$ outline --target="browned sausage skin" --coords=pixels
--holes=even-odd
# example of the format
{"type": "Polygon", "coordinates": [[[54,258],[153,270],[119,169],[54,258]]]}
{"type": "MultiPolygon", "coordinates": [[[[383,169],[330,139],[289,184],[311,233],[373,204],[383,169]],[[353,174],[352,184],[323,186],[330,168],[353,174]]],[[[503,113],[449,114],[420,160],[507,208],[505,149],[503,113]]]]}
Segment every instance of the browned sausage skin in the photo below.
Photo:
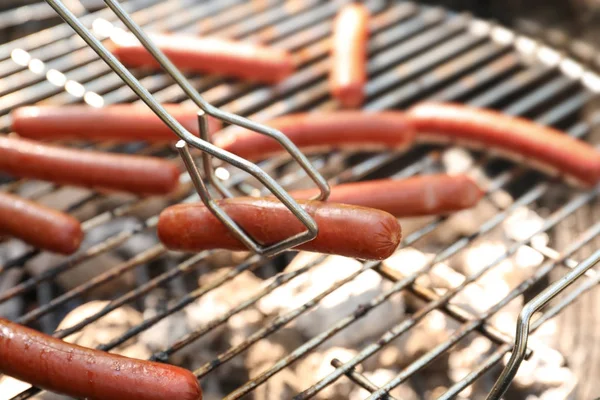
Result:
{"type": "Polygon", "coordinates": [[[62,184],[114,190],[146,195],[171,193],[178,186],[180,171],[176,164],[159,158],[130,155],[124,155],[80,150],[44,144],[31,140],[0,136],[0,170],[16,177],[37,179],[62,184]]]}
{"type": "MultiPolygon", "coordinates": [[[[402,150],[411,145],[414,138],[414,133],[404,113],[395,111],[387,112],[366,113],[361,111],[344,110],[330,113],[301,113],[285,115],[265,122],[265,124],[282,132],[297,146],[306,153],[339,149],[363,150],[367,151],[396,150],[402,150]]],[[[283,153],[284,149],[274,139],[243,128],[237,128],[225,133],[215,135],[214,142],[219,146],[242,157],[252,160],[262,159],[275,154],[283,153]]]]}
{"type": "MultiPolygon", "coordinates": [[[[295,69],[292,56],[284,50],[262,46],[257,44],[240,42],[213,37],[201,37],[178,34],[150,34],[151,39],[177,67],[183,70],[204,73],[211,73],[269,83],[276,83],[291,75],[295,69]]],[[[124,34],[114,38],[113,53],[126,65],[133,67],[147,67],[158,68],[159,64],[147,51],[132,34],[124,34]]]]}
{"type": "Polygon", "coordinates": [[[476,108],[457,104],[431,103],[421,103],[409,109],[406,114],[417,132],[416,139],[422,141],[456,141],[471,147],[488,147],[507,154],[510,159],[515,156],[545,171],[558,172],[570,179],[587,186],[596,184],[600,179],[600,153],[586,142],[571,137],[557,130],[536,124],[526,119],[504,115],[496,111],[476,108]]]}
{"type": "MultiPolygon", "coordinates": [[[[12,129],[22,137],[40,140],[82,140],[127,142],[134,141],[144,141],[152,143],[173,142],[178,140],[176,134],[154,114],[152,110],[144,104],[116,104],[100,108],[83,105],[39,106],[30,106],[18,108],[11,113],[12,121],[12,129]]],[[[186,129],[195,135],[199,134],[197,115],[197,108],[193,106],[174,104],[164,104],[164,108],[186,129]]],[[[219,120],[209,117],[209,129],[212,134],[222,128],[219,120]]]]}
{"type": "Polygon", "coordinates": [[[338,14],[334,22],[332,50],[332,63],[329,84],[333,96],[346,108],[355,108],[361,106],[365,98],[364,88],[367,77],[366,65],[367,47],[369,32],[368,28],[369,12],[363,4],[350,4],[343,7],[338,14]]]}
{"type": "Polygon", "coordinates": [[[0,318],[0,372],[29,383],[37,387],[78,398],[86,398],[92,400],[161,400],[168,399],[191,400],[202,400],[202,394],[198,381],[190,371],[170,365],[133,359],[71,344],[15,323],[0,318]]]}
{"type": "MultiPolygon", "coordinates": [[[[399,180],[395,179],[385,179],[343,184],[331,187],[331,192],[327,201],[373,208],[388,212],[398,218],[431,215],[443,215],[469,208],[474,207],[484,194],[472,179],[464,175],[455,176],[440,174],[413,177],[399,180]]],[[[308,199],[318,194],[318,190],[309,189],[305,190],[291,191],[290,195],[297,199],[308,199]]]]}
{"type": "MultiPolygon", "coordinates": [[[[299,201],[300,205],[314,218],[318,225],[320,231],[315,239],[297,247],[296,249],[366,259],[380,260],[389,257],[399,245],[401,237],[401,227],[393,216],[382,211],[362,207],[315,201],[299,201]]],[[[158,237],[168,249],[193,252],[210,249],[246,250],[245,246],[202,204],[181,204],[169,207],[160,214],[158,225],[158,237]]],[[[251,236],[264,245],[272,244],[304,231],[305,227],[283,204],[274,199],[242,197],[218,201],[219,206],[251,236]]]]}
{"type": "Polygon", "coordinates": [[[0,237],[4,234],[18,238],[29,244],[38,248],[62,254],[71,254],[78,249],[83,239],[83,233],[80,222],[69,215],[22,198],[6,193],[0,192],[0,237]]]}

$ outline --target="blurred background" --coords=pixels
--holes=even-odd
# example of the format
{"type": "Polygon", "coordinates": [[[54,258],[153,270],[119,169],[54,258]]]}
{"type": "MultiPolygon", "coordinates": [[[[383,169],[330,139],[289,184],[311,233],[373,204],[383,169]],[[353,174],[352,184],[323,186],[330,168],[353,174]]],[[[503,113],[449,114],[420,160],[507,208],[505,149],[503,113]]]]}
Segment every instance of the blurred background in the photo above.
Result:
{"type": "MultiPolygon", "coordinates": [[[[428,0],[421,3],[439,5],[459,11],[468,11],[480,17],[497,21],[518,30],[532,34],[537,34],[540,27],[548,28],[556,41],[562,33],[565,40],[578,39],[600,46],[600,0],[428,0]]],[[[2,32],[0,36],[0,41],[5,42],[59,22],[52,10],[43,0],[3,0],[0,5],[0,28],[2,32]]],[[[71,9],[83,13],[102,8],[104,4],[102,0],[64,0],[64,3],[69,5],[71,9]]]]}

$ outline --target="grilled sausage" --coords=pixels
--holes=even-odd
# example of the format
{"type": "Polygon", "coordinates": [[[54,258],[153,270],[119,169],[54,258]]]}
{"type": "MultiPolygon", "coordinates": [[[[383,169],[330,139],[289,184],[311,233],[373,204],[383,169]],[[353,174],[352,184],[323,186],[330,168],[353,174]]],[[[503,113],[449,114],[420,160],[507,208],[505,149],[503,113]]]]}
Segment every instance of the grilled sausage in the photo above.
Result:
{"type": "Polygon", "coordinates": [[[71,344],[15,323],[0,318],[0,372],[38,387],[73,397],[94,400],[161,400],[168,399],[191,400],[202,400],[202,394],[198,381],[192,373],[184,369],[170,365],[133,359],[71,344]]]}
{"type": "MultiPolygon", "coordinates": [[[[319,230],[317,237],[313,240],[297,247],[296,249],[366,259],[384,259],[390,256],[398,246],[401,238],[401,227],[393,216],[382,211],[361,207],[314,201],[300,201],[299,204],[316,220],[319,230]]],[[[245,250],[247,248],[202,204],[179,204],[165,209],[159,216],[158,229],[158,237],[166,247],[173,250],[194,252],[209,249],[245,250]]],[[[288,238],[305,230],[304,225],[277,199],[241,197],[219,201],[219,206],[253,238],[263,245],[268,245],[288,238]]]]}
{"type": "MultiPolygon", "coordinates": [[[[386,179],[344,184],[331,187],[331,193],[327,201],[378,209],[389,213],[398,218],[431,215],[442,215],[473,207],[482,197],[483,193],[472,179],[464,175],[453,176],[440,174],[414,177],[400,180],[392,179],[386,179]]],[[[308,199],[318,194],[318,190],[309,189],[307,190],[291,191],[290,195],[297,199],[308,199]]]]}
{"type": "Polygon", "coordinates": [[[364,87],[367,77],[366,67],[367,45],[369,32],[368,28],[369,12],[363,4],[350,4],[343,7],[336,17],[333,30],[332,61],[329,83],[332,96],[338,100],[345,108],[355,108],[361,106],[365,98],[364,87]]]}
{"type": "MultiPolygon", "coordinates": [[[[126,142],[135,141],[144,141],[154,143],[178,141],[176,134],[154,114],[152,110],[144,104],[116,104],[100,108],[96,108],[84,105],[52,106],[29,106],[16,109],[11,113],[13,131],[23,137],[41,140],[75,140],[112,141],[126,142]]],[[[174,104],[164,105],[165,109],[189,131],[195,135],[199,134],[197,115],[197,109],[193,106],[174,104]]],[[[212,134],[222,128],[219,120],[209,117],[209,129],[212,134]]]]}
{"type": "MultiPolygon", "coordinates": [[[[381,150],[404,149],[412,143],[414,135],[405,115],[401,112],[385,112],[369,113],[347,110],[328,113],[305,113],[291,114],[270,120],[265,124],[281,131],[297,146],[305,152],[326,151],[339,148],[344,149],[381,150]]],[[[285,151],[275,140],[267,136],[248,130],[238,128],[229,132],[215,135],[214,142],[219,146],[242,157],[254,160],[260,159],[285,151]]]]}
{"type": "Polygon", "coordinates": [[[515,158],[530,163],[544,171],[563,174],[568,178],[586,186],[593,185],[600,180],[600,153],[584,141],[578,140],[554,129],[536,124],[525,119],[508,116],[495,111],[475,108],[456,104],[423,103],[410,108],[407,114],[417,133],[416,139],[423,141],[456,141],[467,146],[492,148],[505,154],[510,158],[515,158]]]}
{"type": "MultiPolygon", "coordinates": [[[[276,83],[291,75],[295,69],[292,56],[284,50],[266,47],[251,43],[238,42],[214,37],[200,37],[177,34],[151,34],[150,38],[178,68],[191,72],[208,73],[270,83],[276,83]]],[[[125,64],[131,67],[147,67],[156,68],[160,65],[132,34],[124,34],[114,39],[113,53],[125,64]]]]}
{"type": "Polygon", "coordinates": [[[83,239],[83,233],[80,222],[69,215],[22,198],[6,193],[0,192],[0,235],[5,234],[18,238],[29,244],[38,248],[62,254],[71,254],[78,249],[83,239]]]}
{"type": "Polygon", "coordinates": [[[129,192],[148,195],[169,193],[177,188],[180,173],[176,164],[159,158],[105,153],[73,149],[39,143],[34,141],[0,136],[0,170],[16,177],[37,179],[62,184],[129,192]]]}

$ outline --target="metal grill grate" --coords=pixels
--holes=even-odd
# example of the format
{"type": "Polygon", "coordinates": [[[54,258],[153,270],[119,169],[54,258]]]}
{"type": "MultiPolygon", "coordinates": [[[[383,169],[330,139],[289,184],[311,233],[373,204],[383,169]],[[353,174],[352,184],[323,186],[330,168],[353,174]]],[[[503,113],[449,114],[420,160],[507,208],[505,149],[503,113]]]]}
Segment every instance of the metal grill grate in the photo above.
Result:
{"type": "MultiPolygon", "coordinates": [[[[204,363],[192,366],[201,382],[210,381],[224,364],[233,363],[253,346],[320,305],[321,300],[370,269],[376,271],[392,283],[391,287],[312,337],[245,383],[232,388],[228,400],[246,395],[342,331],[352,330],[356,321],[402,293],[410,292],[424,303],[407,317],[397,321],[380,339],[361,345],[355,358],[332,361],[331,373],[309,384],[296,398],[309,398],[339,379],[349,379],[373,393],[373,399],[417,376],[467,336],[482,335],[495,344],[495,350],[475,370],[449,386],[438,398],[451,399],[477,380],[497,377],[497,366],[513,346],[513,327],[504,333],[487,320],[516,298],[537,291],[555,269],[576,266],[580,249],[600,234],[600,223],[595,223],[572,239],[561,251],[535,245],[535,235],[553,231],[570,215],[595,201],[599,186],[587,192],[577,192],[520,166],[497,160],[492,153],[472,153],[475,161],[468,171],[481,172],[487,201],[497,209],[471,233],[442,242],[435,258],[413,275],[403,276],[387,266],[371,262],[337,282],[301,306],[281,314],[204,363]],[[524,206],[545,215],[544,224],[518,240],[511,240],[505,253],[453,289],[441,295],[416,281],[439,262],[451,260],[489,234],[524,206]],[[380,388],[355,369],[437,310],[458,323],[451,336],[400,371],[388,384],[380,388]],[[526,246],[534,247],[546,261],[489,310],[477,315],[447,300],[526,246]],[[499,196],[508,193],[515,199],[508,204],[498,200],[499,196]]],[[[470,17],[408,2],[391,3],[373,0],[365,2],[372,13],[367,110],[400,109],[422,99],[459,101],[478,106],[495,108],[561,128],[575,137],[588,137],[600,120],[600,115],[583,108],[600,88],[600,78],[547,47],[470,17]]],[[[258,41],[293,51],[299,72],[274,88],[252,85],[210,77],[192,77],[192,82],[211,104],[260,121],[294,111],[335,109],[336,105],[328,96],[327,73],[331,19],[343,1],[250,1],[130,0],[122,4],[146,30],[192,32],[258,41]]],[[[63,273],[79,268],[84,262],[119,251],[123,245],[153,232],[158,216],[143,216],[136,225],[92,243],[73,256],[54,260],[42,273],[25,276],[17,285],[0,293],[0,304],[22,296],[34,304],[15,320],[52,333],[63,314],[95,291],[135,271],[137,287],[111,292],[109,305],[81,322],[54,335],[65,338],[127,303],[143,307],[143,299],[156,288],[165,288],[171,301],[162,309],[99,349],[110,351],[222,286],[236,281],[246,270],[269,276],[282,268],[275,263],[253,256],[195,289],[185,284],[203,275],[214,252],[204,252],[193,256],[170,253],[157,243],[146,240],[136,255],[128,253],[125,260],[67,291],[54,284],[63,273]]],[[[0,46],[0,128],[8,132],[10,110],[21,105],[36,103],[66,104],[85,101],[93,105],[135,101],[136,97],[64,23],[0,46]]],[[[419,148],[407,154],[384,153],[369,155],[344,153],[310,158],[333,183],[353,181],[375,176],[405,177],[443,168],[440,158],[448,148],[419,148]],[[340,158],[346,169],[334,176],[340,158]]],[[[107,196],[88,191],[63,208],[85,219],[84,228],[89,233],[123,217],[135,216],[154,201],[107,196]]],[[[260,299],[315,267],[309,265],[282,275],[213,320],[153,354],[152,359],[166,361],[244,311],[253,308],[260,299]]],[[[590,271],[585,282],[544,309],[531,328],[535,330],[598,283],[600,275],[590,271]]],[[[165,75],[136,72],[142,83],[162,102],[180,102],[185,96],[165,75]]],[[[66,188],[36,182],[8,181],[1,187],[42,201],[59,196],[66,188]]],[[[306,184],[305,174],[290,167],[285,159],[273,159],[260,165],[288,188],[306,184]]],[[[401,247],[416,246],[449,223],[449,218],[435,218],[407,233],[401,247]]],[[[105,9],[81,17],[100,38],[106,38],[116,18],[105,9]]],[[[35,249],[19,248],[0,268],[3,275],[27,265],[42,255],[35,249]]],[[[84,143],[108,150],[174,156],[174,151],[157,146],[124,146],[84,143]]],[[[255,182],[232,170],[226,184],[243,192],[253,192],[255,182]]],[[[163,204],[195,199],[181,192],[163,204]]],[[[28,399],[39,391],[33,387],[13,399],[28,399]]],[[[13,241],[1,242],[0,250],[15,249],[13,241]]]]}

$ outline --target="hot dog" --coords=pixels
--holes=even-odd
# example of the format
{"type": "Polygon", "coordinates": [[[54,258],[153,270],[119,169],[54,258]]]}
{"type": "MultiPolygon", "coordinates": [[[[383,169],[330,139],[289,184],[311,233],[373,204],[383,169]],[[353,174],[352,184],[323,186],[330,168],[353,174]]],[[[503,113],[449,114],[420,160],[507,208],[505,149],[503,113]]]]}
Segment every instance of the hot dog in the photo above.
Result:
{"type": "Polygon", "coordinates": [[[334,20],[332,51],[332,63],[329,83],[332,96],[337,99],[345,107],[350,108],[361,107],[365,97],[364,88],[367,77],[366,67],[367,45],[369,32],[368,28],[369,12],[363,4],[349,4],[342,8],[334,20]]]}
{"type": "MultiPolygon", "coordinates": [[[[302,250],[359,258],[380,260],[389,257],[399,245],[401,237],[401,227],[393,216],[382,211],[362,207],[315,201],[300,201],[299,203],[317,222],[319,229],[317,238],[296,248],[302,250]]],[[[159,238],[166,247],[173,250],[194,252],[209,249],[245,250],[247,248],[202,204],[179,204],[165,209],[160,215],[157,229],[159,238]]],[[[252,237],[264,245],[272,244],[304,231],[306,227],[277,199],[241,197],[219,201],[218,205],[252,237]]]]}
{"type": "MultiPolygon", "coordinates": [[[[23,137],[41,140],[84,140],[105,141],[109,140],[122,142],[143,141],[154,143],[177,141],[178,137],[146,105],[138,104],[116,104],[100,108],[83,105],[51,106],[29,106],[16,109],[11,113],[13,131],[23,137]]],[[[195,135],[199,134],[196,106],[173,104],[164,105],[165,109],[189,131],[195,135]]],[[[210,132],[217,132],[221,127],[220,120],[208,117],[210,132]]]]}
{"type": "Polygon", "coordinates": [[[37,179],[62,184],[105,189],[149,195],[170,193],[178,186],[180,171],[176,164],[159,158],[105,153],[73,149],[44,144],[26,139],[20,139],[0,136],[0,170],[5,172],[15,177],[37,179]]]}
{"type": "Polygon", "coordinates": [[[0,319],[0,372],[38,387],[74,397],[95,400],[162,400],[166,399],[195,400],[202,399],[201,389],[196,378],[190,371],[170,365],[147,361],[142,361],[83,347],[65,342],[4,319],[0,319]]]}
{"type": "MultiPolygon", "coordinates": [[[[412,143],[414,136],[413,130],[403,112],[387,112],[367,113],[359,111],[344,110],[330,113],[305,113],[291,114],[268,121],[264,124],[281,131],[297,146],[305,152],[326,151],[334,149],[383,150],[399,150],[404,149],[412,143]]],[[[242,157],[254,160],[265,158],[271,155],[283,152],[283,148],[273,139],[249,130],[240,128],[229,132],[215,135],[214,143],[221,147],[242,157]]]]}
{"type": "MultiPolygon", "coordinates": [[[[378,209],[389,213],[398,218],[431,215],[442,215],[473,207],[481,199],[483,193],[472,179],[464,175],[453,176],[440,174],[414,177],[400,180],[392,179],[386,179],[344,184],[331,187],[331,192],[327,201],[378,209]]],[[[290,195],[297,199],[308,199],[317,194],[318,190],[307,189],[309,190],[290,191],[290,195]]]]}
{"type": "Polygon", "coordinates": [[[83,239],[83,233],[80,222],[69,215],[22,198],[6,193],[0,192],[0,237],[4,234],[18,238],[35,247],[62,254],[71,254],[78,249],[83,239]]]}
{"type": "Polygon", "coordinates": [[[545,171],[558,172],[575,181],[586,186],[593,185],[600,180],[600,153],[584,141],[578,140],[552,128],[539,125],[525,119],[504,115],[498,112],[455,104],[424,103],[411,107],[406,114],[417,132],[416,139],[422,141],[456,141],[472,147],[488,147],[504,153],[511,157],[517,157],[545,171]]]}
{"type": "MultiPolygon", "coordinates": [[[[151,34],[150,38],[178,68],[191,72],[208,73],[270,83],[276,83],[291,75],[295,69],[292,56],[284,50],[266,47],[251,43],[238,42],[214,37],[207,37],[203,38],[178,34],[151,34]]],[[[129,67],[145,67],[158,68],[159,64],[147,51],[132,34],[124,34],[114,38],[113,54],[129,67]]]]}

